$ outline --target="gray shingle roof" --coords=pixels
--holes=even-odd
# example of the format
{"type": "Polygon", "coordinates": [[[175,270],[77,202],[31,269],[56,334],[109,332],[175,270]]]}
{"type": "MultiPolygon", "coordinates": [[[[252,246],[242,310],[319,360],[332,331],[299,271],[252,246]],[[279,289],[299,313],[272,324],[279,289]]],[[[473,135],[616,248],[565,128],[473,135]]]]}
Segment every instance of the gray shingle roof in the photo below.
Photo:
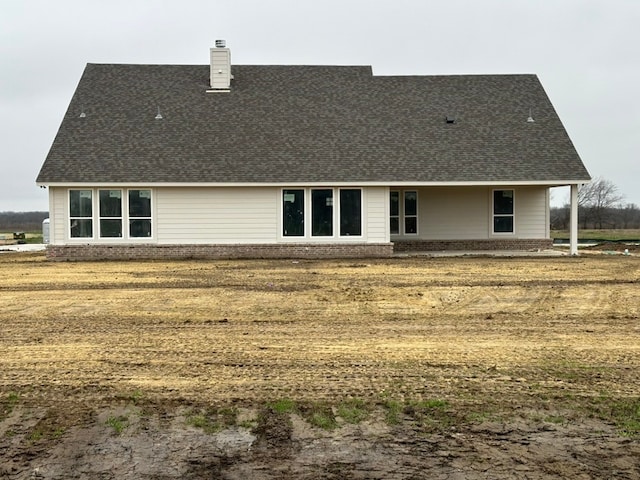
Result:
{"type": "Polygon", "coordinates": [[[208,93],[209,66],[88,64],[37,179],[38,183],[105,182],[219,182],[223,183],[352,182],[468,182],[578,181],[590,178],[536,75],[384,76],[373,76],[370,67],[316,66],[232,66],[234,77],[230,93],[208,93]],[[454,124],[445,123],[445,116],[455,116],[454,124]],[[526,122],[530,109],[536,123],[526,122]],[[163,120],[155,120],[159,106],[163,120]]]}

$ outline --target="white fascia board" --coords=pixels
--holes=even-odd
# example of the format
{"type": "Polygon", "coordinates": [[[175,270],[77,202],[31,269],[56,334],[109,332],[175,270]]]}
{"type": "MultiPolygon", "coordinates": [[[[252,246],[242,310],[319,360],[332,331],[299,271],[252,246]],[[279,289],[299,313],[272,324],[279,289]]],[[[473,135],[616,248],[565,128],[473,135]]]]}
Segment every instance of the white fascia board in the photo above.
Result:
{"type": "Polygon", "coordinates": [[[211,182],[44,182],[35,184],[42,187],[112,187],[117,186],[130,188],[141,187],[265,187],[273,186],[277,187],[304,186],[312,187],[317,186],[351,186],[355,185],[362,186],[392,187],[421,186],[444,187],[509,185],[514,186],[557,186],[580,185],[590,183],[591,179],[581,180],[559,180],[537,181],[475,181],[463,182],[459,181],[451,182],[372,182],[368,181],[338,182],[211,182]]]}

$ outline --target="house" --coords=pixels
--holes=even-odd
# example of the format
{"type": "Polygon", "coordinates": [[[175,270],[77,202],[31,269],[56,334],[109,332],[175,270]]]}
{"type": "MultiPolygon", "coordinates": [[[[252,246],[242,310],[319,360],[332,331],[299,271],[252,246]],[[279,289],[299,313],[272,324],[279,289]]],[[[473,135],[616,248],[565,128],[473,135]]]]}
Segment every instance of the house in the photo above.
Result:
{"type": "Polygon", "coordinates": [[[376,76],[368,66],[281,66],[231,65],[230,50],[217,41],[209,65],[87,65],[36,182],[50,191],[50,241],[46,254],[52,259],[195,257],[308,257],[388,256],[397,251],[460,249],[538,249],[550,246],[549,217],[549,187],[565,185],[572,188],[572,253],[576,253],[577,187],[591,179],[536,75],[376,76]]]}

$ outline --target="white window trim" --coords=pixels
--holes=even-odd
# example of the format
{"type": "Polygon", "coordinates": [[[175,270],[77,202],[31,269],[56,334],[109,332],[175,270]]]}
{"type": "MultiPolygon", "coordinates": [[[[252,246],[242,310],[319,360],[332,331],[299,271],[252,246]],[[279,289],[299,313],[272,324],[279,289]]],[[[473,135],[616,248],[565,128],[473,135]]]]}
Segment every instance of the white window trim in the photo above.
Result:
{"type": "Polygon", "coordinates": [[[353,186],[335,187],[318,185],[318,186],[307,187],[293,186],[280,188],[278,192],[278,241],[294,243],[306,242],[313,243],[362,241],[366,239],[365,231],[366,219],[366,188],[359,186],[353,186]],[[332,190],[333,194],[333,210],[332,214],[333,228],[333,235],[329,236],[312,236],[312,190],[332,190]],[[304,236],[285,236],[283,233],[284,216],[283,203],[283,195],[285,190],[304,190],[304,236]],[[340,190],[359,190],[361,196],[360,229],[361,235],[354,235],[340,236],[340,190]]]}
{"type": "Polygon", "coordinates": [[[100,243],[104,244],[113,243],[148,243],[156,241],[156,193],[154,189],[149,187],[130,187],[132,188],[102,186],[95,188],[68,188],[66,192],[66,213],[67,217],[66,234],[68,243],[100,243]],[[71,237],[71,218],[81,218],[79,217],[71,217],[70,213],[70,191],[87,190],[92,192],[92,237],[71,237]],[[129,224],[129,190],[149,190],[151,193],[151,217],[131,217],[135,219],[145,219],[149,218],[151,222],[151,236],[147,237],[134,237],[130,235],[129,224]],[[121,201],[122,213],[122,217],[101,217],[100,214],[99,192],[102,190],[120,190],[122,193],[121,201]],[[102,218],[107,219],[114,219],[119,218],[122,223],[122,231],[123,235],[119,237],[100,237],[100,221],[102,218]]]}
{"type": "Polygon", "coordinates": [[[399,196],[398,214],[399,232],[397,233],[391,233],[390,228],[390,220],[392,216],[389,213],[388,221],[389,231],[391,236],[398,237],[408,236],[409,237],[418,237],[420,232],[419,209],[419,201],[420,195],[418,189],[413,188],[404,190],[402,189],[391,189],[389,197],[389,207],[390,205],[391,192],[398,192],[399,196]],[[416,214],[408,216],[409,218],[416,217],[416,233],[406,233],[406,224],[405,220],[407,217],[405,213],[405,194],[409,192],[415,192],[416,196],[416,214]]]}
{"type": "Polygon", "coordinates": [[[501,237],[508,236],[516,236],[516,190],[513,188],[508,188],[496,188],[491,190],[491,211],[490,220],[492,236],[497,236],[501,237]],[[495,214],[495,191],[513,191],[512,202],[512,214],[495,214]],[[511,232],[495,232],[495,217],[512,217],[512,222],[513,228],[511,232]]]}
{"type": "Polygon", "coordinates": [[[72,242],[76,242],[85,243],[96,238],[95,234],[96,228],[95,218],[96,206],[95,189],[89,188],[68,188],[66,194],[66,200],[65,198],[67,216],[66,227],[67,239],[72,242]],[[71,216],[71,212],[70,191],[86,191],[91,191],[91,199],[92,213],[91,217],[79,217],[71,216]],[[71,232],[71,221],[73,218],[82,219],[86,219],[91,218],[92,223],[91,236],[89,237],[72,237],[71,232]]]}

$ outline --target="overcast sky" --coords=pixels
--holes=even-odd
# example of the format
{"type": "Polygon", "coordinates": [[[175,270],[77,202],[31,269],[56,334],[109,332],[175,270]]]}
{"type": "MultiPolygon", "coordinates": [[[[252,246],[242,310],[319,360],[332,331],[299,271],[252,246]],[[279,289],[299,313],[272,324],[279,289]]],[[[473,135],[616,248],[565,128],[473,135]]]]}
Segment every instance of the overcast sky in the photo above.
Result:
{"type": "MultiPolygon", "coordinates": [[[[215,39],[226,39],[234,64],[297,64],[372,65],[375,75],[537,73],[592,177],[604,177],[616,184],[627,202],[640,205],[640,20],[640,0],[631,0],[191,0],[0,0],[0,211],[48,210],[46,191],[35,186],[35,178],[48,151],[86,63],[131,63],[206,64],[215,39]]],[[[553,194],[556,205],[565,202],[566,192],[557,191],[553,194]]]]}

